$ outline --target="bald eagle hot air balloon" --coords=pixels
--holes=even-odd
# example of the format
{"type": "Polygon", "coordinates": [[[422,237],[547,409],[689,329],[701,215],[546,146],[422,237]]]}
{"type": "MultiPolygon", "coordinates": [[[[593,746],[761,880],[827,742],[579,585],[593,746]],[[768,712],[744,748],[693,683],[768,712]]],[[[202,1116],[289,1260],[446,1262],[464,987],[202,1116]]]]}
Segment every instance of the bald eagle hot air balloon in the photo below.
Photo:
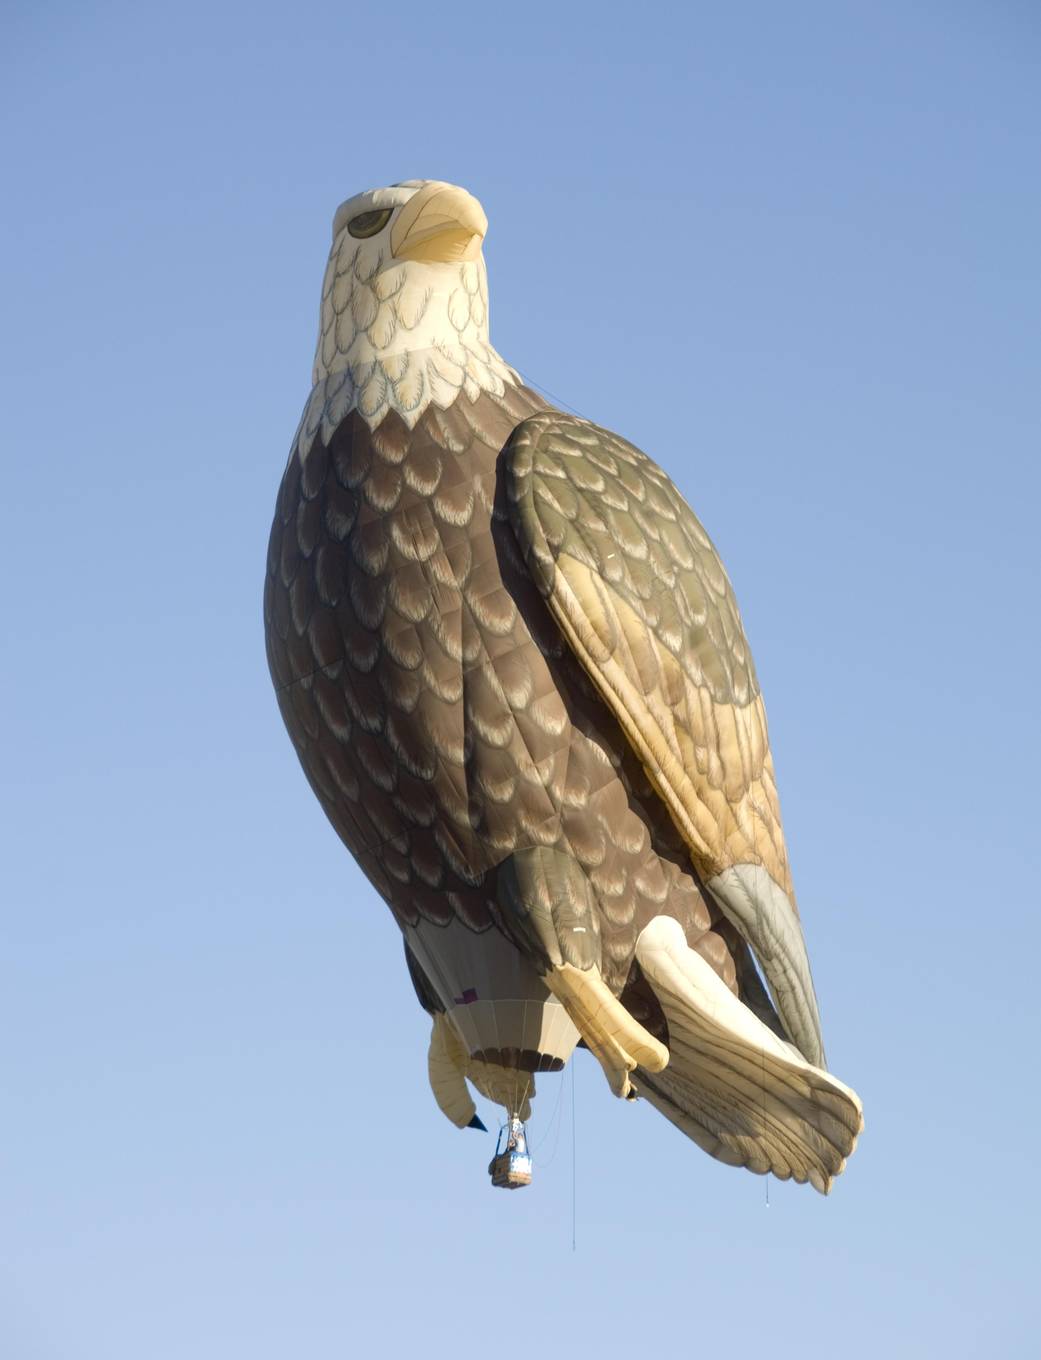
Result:
{"type": "Polygon", "coordinates": [[[619,1097],[642,1096],[704,1150],[724,1162],[829,1190],[863,1127],[859,1098],[826,1070],[818,1011],[782,827],[762,697],[730,582],[709,537],[665,472],[621,436],[550,405],[489,344],[483,208],[466,190],[438,181],[410,181],[356,195],[337,210],[323,288],[313,383],[281,483],[270,541],[264,608],[269,665],[282,715],[305,774],[329,820],[399,924],[412,983],[432,1022],[428,1073],[439,1108],[460,1129],[478,1121],[469,1085],[505,1108],[512,1152],[521,1149],[537,1073],[559,1071],[582,1041],[619,1097]]]}

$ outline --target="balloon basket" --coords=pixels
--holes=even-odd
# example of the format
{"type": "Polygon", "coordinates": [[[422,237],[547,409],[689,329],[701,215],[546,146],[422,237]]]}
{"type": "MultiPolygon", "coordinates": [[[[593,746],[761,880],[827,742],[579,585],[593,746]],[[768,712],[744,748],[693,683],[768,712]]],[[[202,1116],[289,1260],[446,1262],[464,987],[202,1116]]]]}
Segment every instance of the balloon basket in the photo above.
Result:
{"type": "Polygon", "coordinates": [[[532,1159],[527,1147],[524,1124],[518,1117],[512,1116],[508,1122],[501,1127],[495,1155],[488,1168],[493,1187],[515,1189],[530,1184],[532,1179],[532,1159]]]}

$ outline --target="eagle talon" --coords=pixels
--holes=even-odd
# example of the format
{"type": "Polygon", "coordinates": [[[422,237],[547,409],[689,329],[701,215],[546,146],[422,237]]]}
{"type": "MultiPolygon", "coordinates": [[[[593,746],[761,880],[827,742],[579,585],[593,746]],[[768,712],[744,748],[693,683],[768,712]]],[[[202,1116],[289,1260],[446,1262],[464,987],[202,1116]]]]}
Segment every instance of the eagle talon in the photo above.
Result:
{"type": "Polygon", "coordinates": [[[550,971],[545,980],[549,989],[564,1006],[589,1049],[599,1061],[612,1092],[620,1098],[631,1099],[632,1089],[628,1075],[639,1066],[653,1072],[663,1071],[669,1060],[669,1050],[640,1025],[610,991],[597,968],[582,970],[567,963],[550,971]]]}

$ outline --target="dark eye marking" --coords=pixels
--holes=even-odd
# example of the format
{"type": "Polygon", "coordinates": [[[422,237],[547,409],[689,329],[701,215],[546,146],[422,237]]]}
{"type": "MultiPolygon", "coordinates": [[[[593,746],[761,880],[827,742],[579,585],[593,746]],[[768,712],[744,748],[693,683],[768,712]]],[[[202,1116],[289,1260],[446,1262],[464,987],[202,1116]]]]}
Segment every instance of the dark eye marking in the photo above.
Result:
{"type": "Polygon", "coordinates": [[[347,225],[348,232],[353,237],[363,239],[373,236],[384,228],[391,217],[393,208],[366,211],[351,218],[347,225]]]}

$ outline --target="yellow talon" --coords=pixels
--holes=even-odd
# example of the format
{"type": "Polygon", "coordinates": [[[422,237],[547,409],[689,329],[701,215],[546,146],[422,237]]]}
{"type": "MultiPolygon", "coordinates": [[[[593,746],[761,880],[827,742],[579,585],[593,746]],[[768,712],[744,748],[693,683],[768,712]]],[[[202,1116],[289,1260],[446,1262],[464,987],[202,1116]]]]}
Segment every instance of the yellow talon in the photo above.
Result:
{"type": "Polygon", "coordinates": [[[562,1003],[589,1049],[600,1062],[611,1089],[619,1097],[628,1097],[631,1087],[628,1075],[638,1066],[653,1072],[663,1071],[669,1060],[669,1050],[635,1020],[608,988],[597,968],[582,970],[570,964],[565,964],[550,971],[545,978],[548,988],[562,1003]]]}

